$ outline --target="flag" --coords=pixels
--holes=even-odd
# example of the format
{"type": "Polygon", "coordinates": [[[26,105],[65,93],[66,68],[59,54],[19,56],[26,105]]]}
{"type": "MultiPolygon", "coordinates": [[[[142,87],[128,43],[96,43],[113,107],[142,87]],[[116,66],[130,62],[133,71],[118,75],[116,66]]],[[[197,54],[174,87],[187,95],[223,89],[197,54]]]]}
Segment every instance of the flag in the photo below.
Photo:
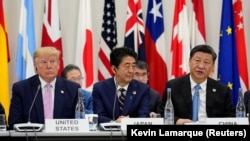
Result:
{"type": "Polygon", "coordinates": [[[187,10],[186,1],[184,0],[178,0],[176,1],[175,2],[175,7],[173,24],[172,35],[171,53],[172,55],[172,67],[171,78],[176,78],[184,75],[188,73],[189,73],[189,65],[188,67],[189,61],[189,55],[191,50],[190,37],[188,25],[187,10]]]}
{"type": "Polygon", "coordinates": [[[3,0],[0,0],[0,58],[1,62],[0,77],[1,78],[0,85],[1,85],[0,92],[0,102],[3,106],[5,111],[6,117],[8,120],[9,111],[10,99],[9,82],[8,65],[8,44],[7,35],[7,31],[5,23],[5,19],[3,5],[3,0]]]}
{"type": "Polygon", "coordinates": [[[19,80],[22,80],[27,78],[35,74],[33,59],[33,54],[36,48],[34,20],[33,1],[34,0],[22,0],[21,4],[20,21],[19,26],[18,41],[17,46],[16,65],[16,73],[19,80]]]}
{"type": "Polygon", "coordinates": [[[149,3],[148,4],[146,21],[145,36],[145,42],[146,62],[148,63],[149,69],[149,86],[156,90],[162,95],[165,88],[166,81],[168,80],[167,65],[166,58],[167,58],[166,54],[167,50],[165,42],[165,35],[163,13],[163,8],[162,1],[160,0],[151,0],[147,2],[149,3]]]}
{"type": "Polygon", "coordinates": [[[104,9],[103,21],[102,26],[102,30],[100,42],[100,48],[98,52],[98,79],[99,81],[113,76],[113,75],[110,64],[110,60],[109,56],[111,51],[117,44],[117,31],[116,22],[115,5],[114,0],[105,0],[104,9]]]}
{"type": "MultiPolygon", "coordinates": [[[[236,106],[238,99],[238,91],[240,87],[243,87],[240,82],[240,77],[242,77],[242,80],[247,78],[243,78],[247,73],[247,64],[246,64],[245,50],[244,40],[244,32],[239,30],[243,30],[243,21],[242,17],[237,17],[239,16],[243,16],[238,14],[242,14],[242,7],[237,7],[239,3],[239,1],[233,4],[233,0],[223,0],[221,19],[220,32],[219,54],[218,65],[218,79],[229,87],[231,91],[231,95],[233,102],[234,105],[236,106]],[[240,67],[243,72],[242,76],[240,76],[240,67]],[[241,59],[245,59],[245,60],[241,60],[241,59]],[[238,62],[241,61],[240,63],[238,62]]],[[[245,87],[249,87],[245,83],[245,87]]]]}
{"type": "Polygon", "coordinates": [[[189,16],[189,26],[190,32],[189,30],[190,36],[190,40],[191,46],[192,48],[197,45],[201,44],[205,44],[206,42],[206,37],[205,26],[204,17],[203,0],[192,0],[191,5],[189,16]]]}
{"type": "Polygon", "coordinates": [[[246,53],[246,46],[244,30],[243,10],[242,7],[242,0],[235,0],[233,1],[234,17],[234,21],[236,40],[236,44],[238,61],[239,62],[238,64],[240,80],[241,87],[243,91],[244,92],[249,89],[248,74],[247,60],[246,53]]]}
{"type": "Polygon", "coordinates": [[[77,28],[77,35],[75,59],[75,64],[78,65],[82,72],[83,78],[84,76],[83,87],[87,89],[92,90],[92,86],[94,81],[93,56],[93,43],[92,34],[91,21],[88,19],[91,19],[91,9],[90,0],[86,0],[82,1],[82,0],[78,2],[80,3],[79,4],[78,23],[77,28]]]}
{"type": "Polygon", "coordinates": [[[138,53],[138,59],[141,60],[146,61],[145,55],[144,36],[144,25],[142,11],[141,0],[128,0],[127,15],[125,31],[125,41],[124,45],[127,47],[131,48],[136,52],[138,53]]]}
{"type": "Polygon", "coordinates": [[[60,58],[59,56],[60,62],[60,67],[58,71],[58,75],[61,75],[61,71],[63,70],[64,66],[63,57],[63,53],[61,35],[61,30],[59,14],[58,5],[58,0],[46,0],[45,2],[45,6],[43,19],[42,36],[41,47],[50,46],[57,48],[56,49],[60,51],[60,58]]]}

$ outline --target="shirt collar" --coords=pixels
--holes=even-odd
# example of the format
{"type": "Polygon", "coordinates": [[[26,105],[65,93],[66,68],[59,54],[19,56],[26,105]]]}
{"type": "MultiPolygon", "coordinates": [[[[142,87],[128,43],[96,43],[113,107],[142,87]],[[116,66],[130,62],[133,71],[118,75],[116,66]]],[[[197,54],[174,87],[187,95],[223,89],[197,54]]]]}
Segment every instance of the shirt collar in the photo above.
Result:
{"type": "MultiPolygon", "coordinates": [[[[191,89],[195,89],[194,88],[197,84],[192,78],[190,74],[189,78],[190,76],[191,89]]],[[[206,80],[199,84],[202,90],[206,90],[207,78],[206,80]]]]}

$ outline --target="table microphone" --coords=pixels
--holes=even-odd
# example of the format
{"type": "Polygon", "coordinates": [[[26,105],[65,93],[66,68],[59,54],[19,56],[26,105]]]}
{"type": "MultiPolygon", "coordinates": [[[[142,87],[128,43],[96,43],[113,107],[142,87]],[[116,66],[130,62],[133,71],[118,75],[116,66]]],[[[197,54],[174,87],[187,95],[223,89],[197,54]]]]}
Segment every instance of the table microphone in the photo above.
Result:
{"type": "MultiPolygon", "coordinates": [[[[116,131],[119,131],[121,128],[121,123],[116,123],[115,120],[115,110],[117,98],[118,92],[117,87],[118,89],[118,85],[119,84],[115,83],[116,88],[115,93],[113,106],[112,113],[112,121],[110,122],[104,123],[100,123],[100,130],[109,131],[114,131],[112,130],[116,131]]],[[[112,132],[111,133],[112,135],[112,132]]]]}
{"type": "Polygon", "coordinates": [[[116,85],[116,90],[115,93],[113,106],[112,115],[112,120],[114,123],[115,119],[115,112],[116,102],[118,94],[118,90],[117,89],[118,89],[118,85],[116,81],[115,87],[116,85]]]}
{"type": "Polygon", "coordinates": [[[38,85],[37,90],[35,94],[35,96],[30,107],[28,115],[28,122],[26,123],[22,123],[14,124],[14,129],[17,131],[23,132],[30,131],[32,132],[33,131],[37,132],[42,130],[44,126],[44,124],[38,123],[31,123],[30,121],[30,117],[31,111],[33,107],[37,97],[38,93],[41,88],[41,85],[38,85]]]}

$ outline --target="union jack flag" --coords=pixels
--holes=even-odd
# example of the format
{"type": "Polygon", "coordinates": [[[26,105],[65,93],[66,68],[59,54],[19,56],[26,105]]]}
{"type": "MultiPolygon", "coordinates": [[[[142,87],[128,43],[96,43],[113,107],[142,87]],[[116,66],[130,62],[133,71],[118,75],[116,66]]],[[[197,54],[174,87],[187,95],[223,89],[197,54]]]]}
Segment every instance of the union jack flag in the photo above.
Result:
{"type": "Polygon", "coordinates": [[[127,47],[131,48],[136,52],[138,53],[138,59],[141,60],[146,61],[145,55],[144,36],[144,26],[143,17],[142,13],[141,0],[128,0],[127,15],[126,25],[125,30],[125,41],[124,45],[127,47]]]}

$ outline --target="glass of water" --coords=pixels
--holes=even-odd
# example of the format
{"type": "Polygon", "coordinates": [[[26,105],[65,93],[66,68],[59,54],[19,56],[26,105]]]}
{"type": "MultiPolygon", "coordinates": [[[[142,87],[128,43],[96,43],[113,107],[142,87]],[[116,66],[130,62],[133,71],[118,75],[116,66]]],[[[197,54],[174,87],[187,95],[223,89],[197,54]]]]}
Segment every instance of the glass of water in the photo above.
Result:
{"type": "Polygon", "coordinates": [[[89,130],[92,131],[97,131],[98,123],[98,115],[96,114],[87,114],[84,116],[88,119],[89,125],[89,130]]]}
{"type": "Polygon", "coordinates": [[[0,114],[0,133],[2,131],[6,131],[6,121],[5,114],[0,114]]]}

